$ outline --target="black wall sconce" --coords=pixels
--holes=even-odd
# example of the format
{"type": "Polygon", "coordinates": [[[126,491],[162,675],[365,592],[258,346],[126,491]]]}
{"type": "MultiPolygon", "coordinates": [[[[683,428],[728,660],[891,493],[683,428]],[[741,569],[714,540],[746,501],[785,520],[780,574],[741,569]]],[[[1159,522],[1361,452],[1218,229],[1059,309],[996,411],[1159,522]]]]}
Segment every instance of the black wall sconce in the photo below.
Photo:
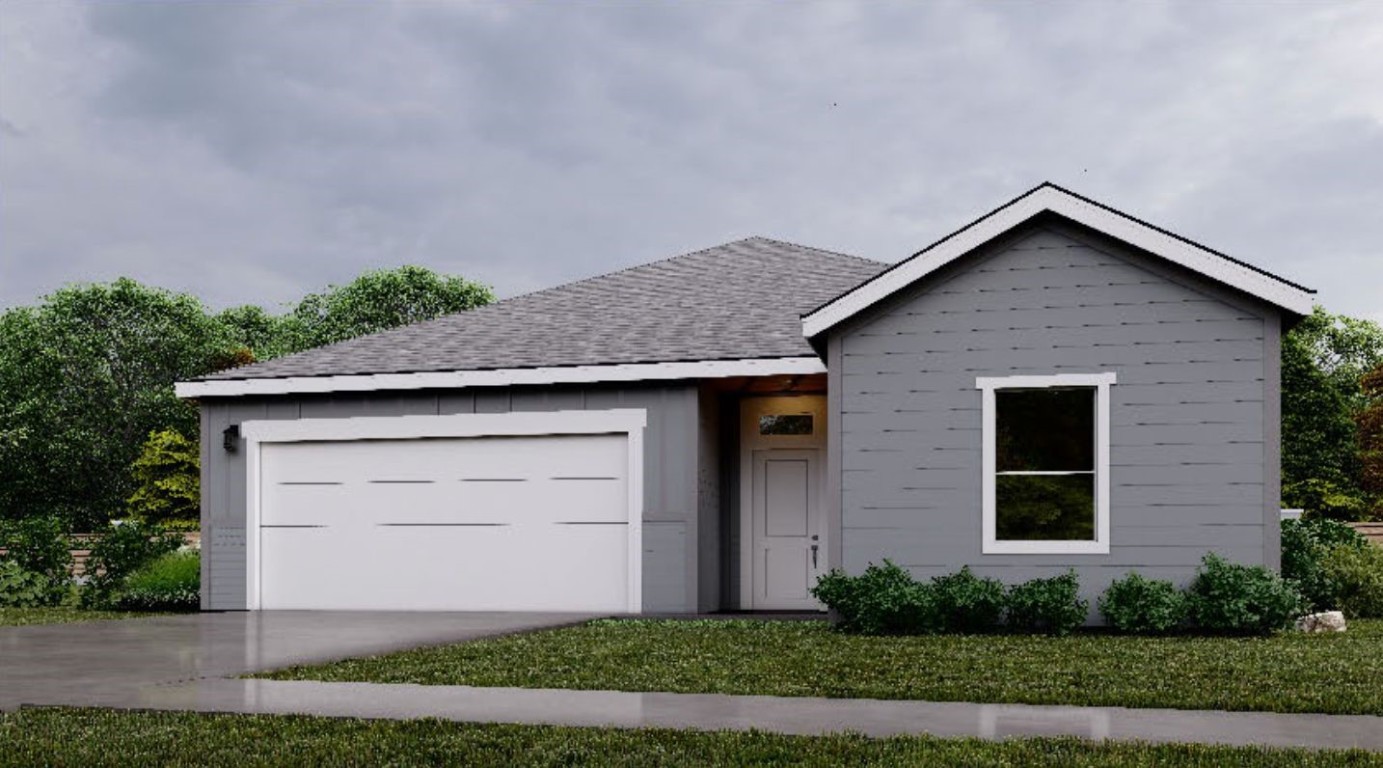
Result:
{"type": "Polygon", "coordinates": [[[237,452],[240,435],[240,428],[238,424],[230,426],[223,430],[223,447],[225,451],[232,453],[237,452]]]}

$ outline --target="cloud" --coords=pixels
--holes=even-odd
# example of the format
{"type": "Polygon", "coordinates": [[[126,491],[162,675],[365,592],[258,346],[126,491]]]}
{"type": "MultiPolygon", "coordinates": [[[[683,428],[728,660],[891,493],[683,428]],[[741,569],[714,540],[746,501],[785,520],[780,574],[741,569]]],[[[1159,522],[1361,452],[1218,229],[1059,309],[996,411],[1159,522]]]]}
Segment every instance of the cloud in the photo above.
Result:
{"type": "Polygon", "coordinates": [[[0,186],[0,307],[27,302],[66,282],[124,275],[197,294],[217,306],[253,302],[273,307],[374,266],[417,263],[483,280],[508,295],[753,234],[762,234],[889,260],[901,258],[1043,179],[1053,180],[1318,289],[1331,310],[1383,317],[1383,74],[1383,13],[1371,4],[1321,6],[870,4],[603,5],[581,4],[77,4],[54,2],[0,7],[0,186]]]}

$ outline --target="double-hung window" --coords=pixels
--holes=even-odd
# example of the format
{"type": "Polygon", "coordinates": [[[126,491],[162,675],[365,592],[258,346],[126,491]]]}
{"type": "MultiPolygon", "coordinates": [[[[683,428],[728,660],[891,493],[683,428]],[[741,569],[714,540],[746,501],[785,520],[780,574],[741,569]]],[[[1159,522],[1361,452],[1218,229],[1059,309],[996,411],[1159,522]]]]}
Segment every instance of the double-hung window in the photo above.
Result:
{"type": "Polygon", "coordinates": [[[1109,388],[1116,381],[1113,373],[1037,376],[981,377],[975,383],[982,392],[983,554],[1096,554],[1109,552],[1109,388]]]}

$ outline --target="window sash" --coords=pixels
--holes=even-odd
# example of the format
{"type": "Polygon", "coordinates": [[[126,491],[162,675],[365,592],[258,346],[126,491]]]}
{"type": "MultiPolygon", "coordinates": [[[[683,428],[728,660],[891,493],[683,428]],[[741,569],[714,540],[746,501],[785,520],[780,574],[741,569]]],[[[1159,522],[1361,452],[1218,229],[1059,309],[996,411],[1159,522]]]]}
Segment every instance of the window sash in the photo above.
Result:
{"type": "Polygon", "coordinates": [[[1041,376],[977,377],[976,386],[982,393],[982,555],[1006,554],[1108,554],[1110,545],[1109,514],[1109,479],[1110,387],[1116,383],[1116,374],[1108,372],[1091,374],[1060,374],[1041,376]],[[1093,470],[1025,470],[997,471],[997,417],[996,390],[1029,388],[1093,387],[1095,391],[1095,466],[1093,470]],[[1001,540],[997,538],[997,478],[1003,475],[1093,475],[1095,499],[1094,540],[1001,540]]]}

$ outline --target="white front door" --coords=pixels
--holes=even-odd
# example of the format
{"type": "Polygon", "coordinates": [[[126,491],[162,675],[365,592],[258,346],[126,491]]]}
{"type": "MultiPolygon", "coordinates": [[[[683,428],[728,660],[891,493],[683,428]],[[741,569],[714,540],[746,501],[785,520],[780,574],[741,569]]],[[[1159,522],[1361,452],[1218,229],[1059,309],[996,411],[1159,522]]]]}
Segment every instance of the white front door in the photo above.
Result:
{"type": "Polygon", "coordinates": [[[753,452],[753,508],[752,513],[753,609],[819,609],[819,604],[808,592],[824,569],[825,554],[820,532],[821,526],[820,491],[821,469],[820,451],[813,449],[766,449],[753,452]]]}

